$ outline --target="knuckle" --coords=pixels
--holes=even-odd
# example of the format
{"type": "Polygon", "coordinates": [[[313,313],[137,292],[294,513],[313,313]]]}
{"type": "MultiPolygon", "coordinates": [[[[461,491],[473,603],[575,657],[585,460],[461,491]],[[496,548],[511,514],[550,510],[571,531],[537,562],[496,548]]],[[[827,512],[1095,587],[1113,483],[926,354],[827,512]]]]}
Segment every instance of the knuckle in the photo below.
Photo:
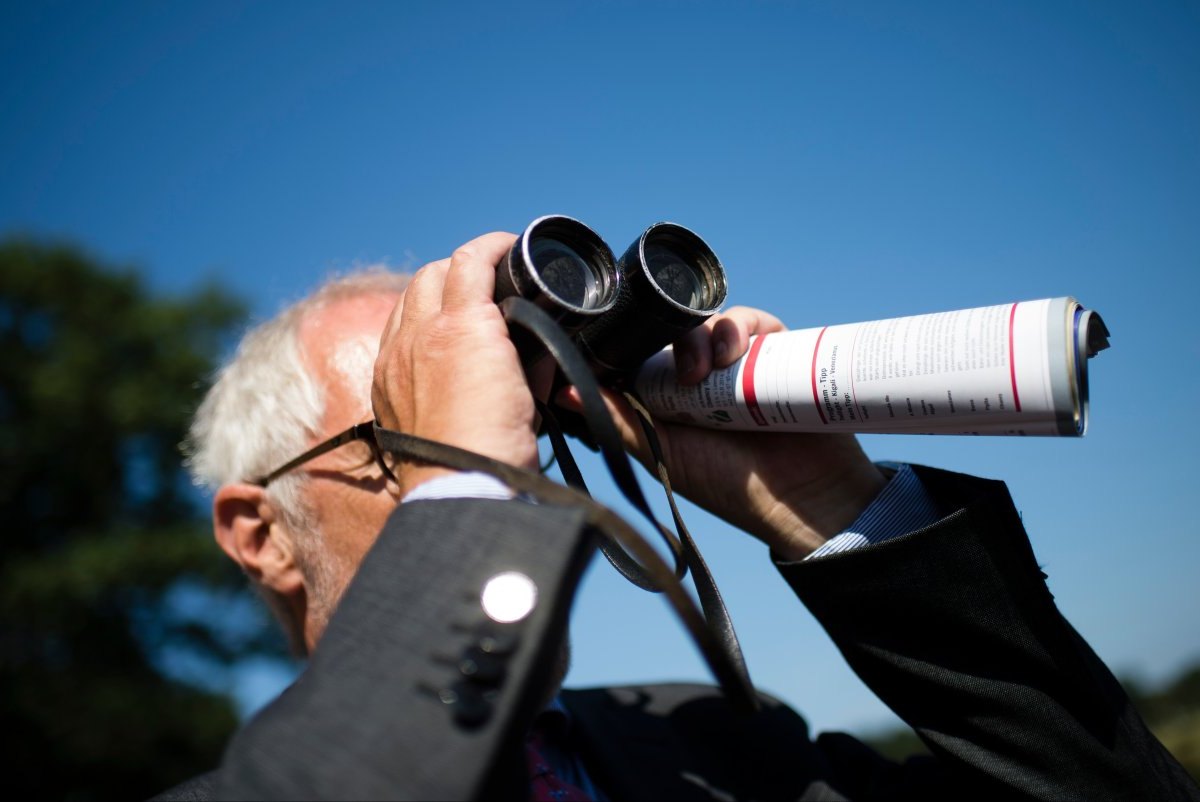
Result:
{"type": "Polygon", "coordinates": [[[414,296],[419,295],[422,289],[428,281],[431,274],[435,267],[433,263],[424,266],[415,272],[409,282],[406,288],[406,295],[414,296]]]}
{"type": "Polygon", "coordinates": [[[451,265],[457,265],[474,260],[476,258],[477,252],[471,243],[467,243],[456,248],[452,254],[451,261],[451,265]]]}
{"type": "Polygon", "coordinates": [[[410,289],[414,283],[426,283],[434,276],[448,267],[448,260],[438,260],[426,264],[415,273],[409,283],[410,289]]]}

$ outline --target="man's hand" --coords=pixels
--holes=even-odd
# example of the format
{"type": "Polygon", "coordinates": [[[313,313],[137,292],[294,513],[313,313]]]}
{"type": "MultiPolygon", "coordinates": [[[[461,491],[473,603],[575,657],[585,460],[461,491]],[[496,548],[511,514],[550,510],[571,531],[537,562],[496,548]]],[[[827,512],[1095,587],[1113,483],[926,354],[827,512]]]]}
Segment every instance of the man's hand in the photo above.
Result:
{"type": "MultiPolygon", "coordinates": [[[[719,431],[656,421],[656,427],[674,489],[704,508],[765,542],[782,559],[799,560],[852,523],[883,488],[887,480],[869,460],[851,434],[791,434],[719,431]]],[[[713,369],[728,367],[748,351],[750,336],[785,330],[783,324],[768,312],[737,306],[685,335],[674,347],[679,381],[692,385],[707,377],[713,369]]],[[[635,414],[620,397],[606,392],[606,399],[628,446],[649,466],[648,450],[635,414]]],[[[558,400],[569,409],[579,409],[573,388],[558,400]]]]}
{"type": "MultiPolygon", "coordinates": [[[[372,401],[375,417],[385,427],[466,449],[519,467],[536,468],[538,460],[533,401],[504,320],[493,298],[496,266],[516,239],[511,233],[493,233],[479,237],[457,249],[450,259],[430,263],[417,272],[393,312],[382,337],[372,385],[372,401]]],[[[424,481],[453,471],[442,467],[404,463],[397,472],[401,497],[424,481]]]]}

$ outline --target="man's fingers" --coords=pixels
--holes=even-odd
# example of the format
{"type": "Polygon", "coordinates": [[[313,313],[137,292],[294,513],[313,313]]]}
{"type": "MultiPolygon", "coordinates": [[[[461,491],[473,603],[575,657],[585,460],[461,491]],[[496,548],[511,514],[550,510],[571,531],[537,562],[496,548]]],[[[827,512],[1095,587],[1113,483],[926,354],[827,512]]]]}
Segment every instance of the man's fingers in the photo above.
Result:
{"type": "Polygon", "coordinates": [[[674,345],[676,362],[677,380],[684,385],[695,384],[707,377],[712,370],[730,366],[745,354],[749,347],[749,340],[752,336],[785,330],[783,323],[774,315],[755,308],[739,306],[711,318],[702,325],[686,333],[674,345]]]}
{"type": "Polygon", "coordinates": [[[785,330],[784,324],[775,316],[762,310],[749,307],[739,306],[731,309],[714,322],[712,337],[714,369],[728,367],[744,355],[748,349],[750,337],[785,330]]]}
{"type": "Polygon", "coordinates": [[[712,371],[712,356],[711,337],[714,319],[711,318],[703,324],[687,332],[674,343],[674,350],[677,379],[681,384],[690,385],[700,381],[712,371]]]}
{"type": "Polygon", "coordinates": [[[393,322],[399,316],[399,326],[408,329],[418,326],[432,314],[441,310],[443,290],[451,263],[449,259],[443,259],[428,264],[417,271],[406,288],[398,315],[393,315],[393,322]]]}
{"type": "Polygon", "coordinates": [[[459,247],[452,256],[441,299],[441,309],[449,313],[458,312],[479,304],[492,302],[495,284],[495,269],[516,239],[515,235],[502,232],[493,232],[477,238],[459,247]]]}

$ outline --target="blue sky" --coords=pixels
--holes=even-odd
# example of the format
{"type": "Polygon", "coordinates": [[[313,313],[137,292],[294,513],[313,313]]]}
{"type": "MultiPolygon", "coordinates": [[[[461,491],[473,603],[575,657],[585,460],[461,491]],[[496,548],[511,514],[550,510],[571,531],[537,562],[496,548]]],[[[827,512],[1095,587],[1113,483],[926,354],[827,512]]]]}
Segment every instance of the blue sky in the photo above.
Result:
{"type": "MultiPolygon", "coordinates": [[[[415,268],[485,230],[518,230],[537,215],[563,212],[588,222],[619,252],[648,224],[668,218],[697,230],[720,254],[730,274],[730,302],[766,307],[796,328],[1071,294],[1104,315],[1114,346],[1092,363],[1092,429],[1082,441],[870,436],[863,441],[872,457],[932,464],[1008,480],[1061,608],[1115,669],[1157,680],[1200,655],[1200,531],[1193,510],[1200,344],[1189,310],[1200,286],[1200,11],[1196,3],[700,3],[408,4],[404,3],[7,3],[0,15],[0,232],[71,238],[109,261],[140,266],[156,291],[178,294],[214,278],[248,299],[260,319],[336,270],[374,261],[415,268]]],[[[757,683],[803,710],[816,728],[871,729],[891,720],[768,566],[764,548],[690,507],[685,513],[724,591],[757,683]]],[[[660,599],[642,594],[597,562],[576,607],[574,685],[707,675],[660,599]]],[[[583,461],[602,498],[614,499],[597,463],[583,461]]]]}

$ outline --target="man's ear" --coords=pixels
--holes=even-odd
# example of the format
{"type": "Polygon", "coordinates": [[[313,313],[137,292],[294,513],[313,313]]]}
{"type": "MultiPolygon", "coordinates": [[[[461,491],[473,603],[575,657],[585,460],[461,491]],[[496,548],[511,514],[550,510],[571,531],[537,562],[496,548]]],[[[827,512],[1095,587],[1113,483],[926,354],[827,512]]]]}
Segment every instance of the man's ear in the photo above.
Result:
{"type": "Polygon", "coordinates": [[[263,487],[247,484],[228,484],[217,490],[213,505],[214,535],[221,548],[256,582],[288,599],[289,603],[303,605],[305,587],[302,573],[296,559],[294,542],[291,535],[279,521],[263,487]]]}

